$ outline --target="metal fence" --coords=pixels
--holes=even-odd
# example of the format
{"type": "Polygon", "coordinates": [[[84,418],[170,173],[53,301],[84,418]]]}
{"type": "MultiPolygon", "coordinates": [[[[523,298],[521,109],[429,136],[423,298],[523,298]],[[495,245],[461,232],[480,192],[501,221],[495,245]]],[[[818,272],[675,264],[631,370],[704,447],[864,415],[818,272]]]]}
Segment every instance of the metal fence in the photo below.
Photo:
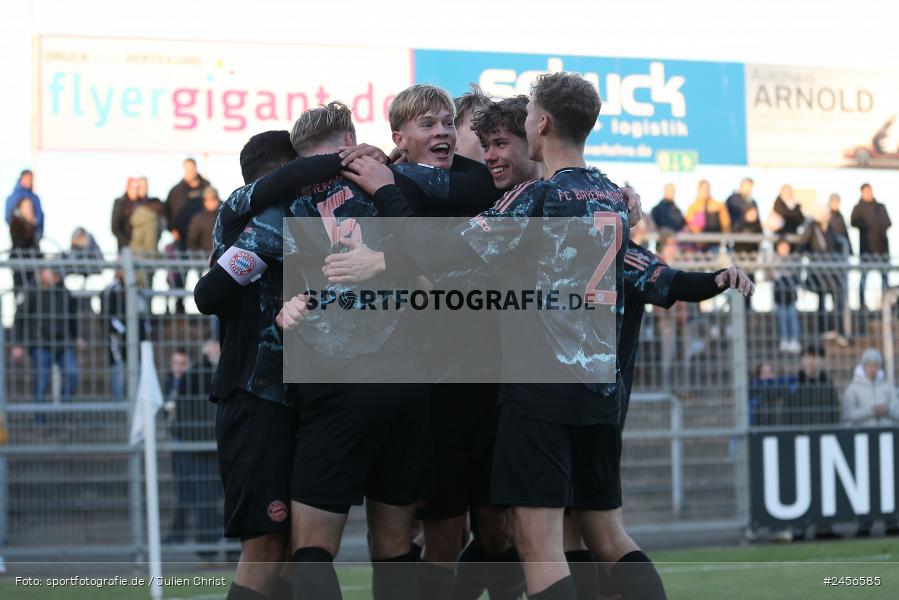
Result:
{"type": "MultiPolygon", "coordinates": [[[[217,323],[194,310],[191,287],[207,264],[205,257],[164,260],[124,256],[120,257],[0,257],[0,348],[0,409],[9,441],[0,445],[0,556],[36,560],[75,555],[145,558],[144,504],[140,449],[127,444],[137,382],[140,340],[152,340],[163,390],[169,402],[158,418],[160,506],[164,552],[223,557],[239,545],[221,538],[222,504],[213,430],[214,405],[205,401],[217,356],[217,323]]],[[[839,396],[854,374],[861,351],[872,346],[886,355],[885,376],[894,382],[895,294],[886,294],[881,311],[860,310],[856,295],[861,265],[841,257],[776,257],[764,250],[755,255],[680,253],[674,266],[707,272],[737,262],[752,273],[759,289],[750,304],[728,293],[700,305],[677,305],[667,310],[647,307],[641,332],[637,373],[625,436],[623,480],[629,527],[636,530],[744,528],[749,514],[747,435],[751,428],[802,427],[840,423],[839,396]],[[786,319],[773,294],[782,292],[784,281],[794,281],[798,348],[814,347],[815,355],[804,356],[794,344],[784,344],[786,319]],[[799,381],[802,365],[826,373],[826,380],[799,381]]],[[[353,512],[344,548],[365,548],[365,529],[360,514],[353,512]]],[[[881,307],[878,283],[871,277],[868,303],[881,307]]],[[[893,277],[898,269],[887,262],[864,264],[893,277]]]]}

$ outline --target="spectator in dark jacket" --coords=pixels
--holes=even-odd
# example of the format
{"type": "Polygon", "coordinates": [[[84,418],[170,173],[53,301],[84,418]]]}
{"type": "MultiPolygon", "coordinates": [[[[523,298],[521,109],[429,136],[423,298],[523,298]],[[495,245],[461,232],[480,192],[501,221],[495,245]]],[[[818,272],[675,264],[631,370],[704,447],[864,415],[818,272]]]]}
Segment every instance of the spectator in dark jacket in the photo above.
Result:
{"type": "Polygon", "coordinates": [[[203,189],[210,184],[197,171],[196,160],[189,158],[183,162],[184,178],[170,190],[165,205],[165,217],[168,227],[178,244],[178,250],[186,249],[187,230],[192,216],[201,209],[201,200],[203,189]],[[199,202],[192,203],[193,199],[199,202]]]}
{"type": "Polygon", "coordinates": [[[124,194],[115,200],[112,211],[111,222],[111,230],[117,241],[117,250],[121,251],[121,249],[129,245],[131,238],[131,225],[130,220],[135,208],[137,207],[139,198],[139,191],[138,180],[134,178],[128,178],[124,194]]]}
{"type": "Polygon", "coordinates": [[[786,184],[781,189],[780,193],[774,203],[773,211],[779,218],[781,222],[780,227],[774,228],[773,232],[780,235],[795,234],[804,222],[805,218],[802,212],[801,208],[795,200],[792,186],[786,184]]]}
{"type": "Polygon", "coordinates": [[[799,271],[796,267],[789,265],[792,246],[785,238],[779,238],[775,245],[777,269],[771,273],[774,280],[774,299],[780,343],[778,348],[783,352],[789,352],[798,354],[801,350],[800,339],[801,333],[799,315],[796,307],[797,295],[800,280],[799,271]]]}
{"type": "MultiPolygon", "coordinates": [[[[862,262],[877,262],[885,260],[889,253],[889,245],[886,231],[892,226],[886,207],[875,199],[870,184],[866,183],[861,186],[861,196],[851,215],[851,225],[859,230],[859,255],[862,262]]],[[[866,307],[865,298],[865,291],[867,276],[870,269],[862,267],[861,272],[861,278],[859,292],[860,307],[866,307]]],[[[886,289],[888,285],[888,270],[879,268],[881,272],[882,289],[886,289]]]]}
{"type": "MultiPolygon", "coordinates": [[[[165,203],[165,217],[168,229],[172,234],[175,240],[173,250],[176,257],[180,257],[187,248],[187,239],[190,222],[194,214],[202,210],[202,191],[210,184],[197,171],[196,160],[189,158],[183,161],[183,169],[184,175],[181,181],[171,189],[165,203]]],[[[172,289],[181,289],[185,288],[187,272],[179,270],[170,270],[167,279],[172,289]]],[[[179,314],[184,312],[183,299],[179,297],[174,302],[174,312],[179,314]]]]}
{"type": "Polygon", "coordinates": [[[825,356],[824,348],[816,345],[809,345],[803,353],[801,359],[801,368],[798,374],[798,384],[796,393],[789,411],[789,423],[799,425],[832,425],[840,422],[841,404],[839,395],[826,373],[823,363],[825,356]]]}
{"type": "Polygon", "coordinates": [[[789,404],[789,400],[796,390],[796,378],[792,376],[776,377],[774,367],[769,363],[760,363],[756,370],[755,377],[751,383],[749,392],[750,410],[750,426],[772,426],[787,424],[785,412],[789,404]]]}
{"type": "Polygon", "coordinates": [[[666,229],[677,232],[683,229],[686,223],[683,214],[676,204],[674,199],[675,193],[675,187],[673,183],[668,183],[664,186],[663,197],[656,206],[652,209],[651,214],[652,219],[658,231],[666,229]]]}
{"type": "MultiPolygon", "coordinates": [[[[24,196],[16,204],[9,219],[12,247],[10,258],[33,258],[39,256],[39,240],[37,222],[33,201],[30,197],[24,196]]],[[[17,290],[27,286],[33,286],[35,282],[34,272],[30,269],[24,268],[15,268],[13,275],[13,289],[17,290]]]]}
{"type": "MultiPolygon", "coordinates": [[[[845,259],[854,254],[850,238],[846,222],[840,210],[841,199],[838,194],[834,193],[829,196],[828,206],[830,211],[830,226],[839,245],[839,253],[845,259]]],[[[848,296],[849,292],[848,277],[848,268],[838,268],[838,275],[840,282],[839,292],[842,296],[839,302],[844,306],[848,306],[848,296]]]]}
{"type": "Polygon", "coordinates": [[[737,231],[736,226],[739,222],[743,220],[745,213],[751,206],[757,206],[752,196],[752,191],[754,183],[751,178],[744,178],[741,182],[738,190],[734,191],[728,198],[725,203],[730,216],[731,222],[734,226],[734,231],[737,231]]]}
{"type": "MultiPolygon", "coordinates": [[[[208,341],[203,344],[203,359],[199,367],[191,367],[189,358],[184,350],[175,350],[170,361],[171,371],[164,384],[165,407],[169,417],[171,435],[174,442],[208,442],[214,440],[215,404],[209,401],[213,375],[220,355],[218,342],[208,341]]],[[[215,451],[180,450],[173,452],[172,461],[178,504],[172,529],[171,541],[184,541],[186,531],[193,531],[194,541],[201,543],[215,542],[219,537],[217,507],[221,496],[215,451]],[[192,515],[194,519],[193,527],[188,529],[188,518],[192,515]]]]}
{"type": "Polygon", "coordinates": [[[14,324],[13,360],[21,363],[25,354],[24,343],[28,343],[35,372],[33,386],[35,402],[46,402],[51,382],[51,368],[54,363],[58,365],[62,374],[61,399],[70,400],[77,390],[78,372],[75,348],[83,348],[85,344],[79,334],[79,321],[76,301],[63,284],[59,274],[46,267],[39,272],[39,286],[27,291],[23,303],[17,311],[14,324]]]}
{"type": "Polygon", "coordinates": [[[193,216],[188,229],[187,242],[187,250],[194,252],[205,252],[208,256],[212,251],[212,233],[216,218],[221,202],[217,190],[211,186],[207,186],[204,190],[202,202],[203,209],[193,216]]]}
{"type": "Polygon", "coordinates": [[[806,280],[805,287],[818,295],[818,332],[828,339],[835,339],[843,348],[849,344],[845,336],[844,313],[846,295],[842,289],[843,280],[837,266],[843,260],[841,252],[842,246],[839,237],[830,225],[830,208],[817,207],[816,221],[809,221],[798,243],[799,251],[807,253],[812,261],[806,280]],[[832,295],[834,306],[832,319],[826,310],[826,299],[828,295],[832,295]]]}
{"type": "Polygon", "coordinates": [[[33,191],[33,173],[29,170],[24,170],[21,173],[12,193],[6,198],[5,212],[5,216],[7,224],[11,225],[12,213],[22,198],[29,198],[32,203],[36,221],[38,241],[43,236],[44,226],[44,215],[40,199],[33,191]]]}
{"type": "MultiPolygon", "coordinates": [[[[756,234],[763,235],[763,230],[759,215],[758,207],[755,200],[750,200],[740,220],[734,222],[732,230],[736,233],[756,234]]],[[[734,242],[733,251],[739,254],[750,255],[752,259],[758,253],[760,242],[734,242]]]]}
{"type": "Polygon", "coordinates": [[[842,248],[841,251],[844,255],[853,255],[853,250],[845,220],[840,210],[841,199],[838,194],[834,193],[829,196],[830,222],[830,226],[841,241],[842,248]]]}

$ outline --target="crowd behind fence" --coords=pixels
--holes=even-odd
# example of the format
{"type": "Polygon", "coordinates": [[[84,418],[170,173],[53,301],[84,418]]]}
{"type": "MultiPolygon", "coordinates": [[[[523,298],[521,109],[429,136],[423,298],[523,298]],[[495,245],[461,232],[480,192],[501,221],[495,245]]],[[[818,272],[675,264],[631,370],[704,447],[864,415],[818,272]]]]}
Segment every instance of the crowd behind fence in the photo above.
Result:
{"type": "MultiPolygon", "coordinates": [[[[196,311],[189,293],[194,281],[209,265],[204,254],[167,260],[134,257],[127,251],[115,258],[0,256],[0,348],[0,413],[3,417],[0,450],[0,555],[37,559],[68,554],[144,557],[143,486],[139,450],[127,443],[138,377],[139,342],[151,340],[166,402],[158,423],[160,506],[164,550],[221,558],[238,549],[238,543],[221,539],[221,490],[215,453],[214,406],[206,400],[219,351],[217,321],[196,311]],[[187,287],[170,289],[166,282],[171,272],[181,273],[187,287]]],[[[740,239],[702,234],[655,240],[657,251],[681,269],[711,271],[736,262],[753,275],[758,290],[749,302],[727,294],[698,305],[678,304],[667,310],[646,307],[623,458],[625,504],[630,528],[642,529],[740,527],[747,525],[748,506],[746,437],[751,428],[859,426],[870,422],[845,408],[845,398],[854,381],[864,376],[863,353],[872,348],[885,357],[874,380],[884,382],[895,400],[894,336],[896,313],[893,294],[885,295],[879,311],[868,311],[851,296],[862,269],[876,269],[895,279],[897,269],[889,260],[863,264],[842,255],[777,256],[766,242],[749,256],[725,252],[680,252],[684,244],[719,243],[727,246],[740,239]]],[[[347,528],[349,549],[365,547],[364,522],[356,514],[347,528]]],[[[870,416],[882,424],[899,423],[899,413],[870,416]]],[[[872,306],[879,296],[874,286],[867,302],[872,306]]]]}

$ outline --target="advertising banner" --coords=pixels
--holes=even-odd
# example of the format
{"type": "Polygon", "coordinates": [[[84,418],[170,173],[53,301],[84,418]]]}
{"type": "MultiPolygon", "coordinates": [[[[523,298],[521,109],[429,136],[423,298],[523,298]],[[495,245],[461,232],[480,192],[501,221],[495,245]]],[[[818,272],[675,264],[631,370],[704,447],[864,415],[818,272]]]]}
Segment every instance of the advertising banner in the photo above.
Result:
{"type": "Polygon", "coordinates": [[[752,524],[781,527],[787,524],[811,524],[822,522],[869,520],[896,517],[896,428],[852,430],[848,429],[755,433],[750,435],[751,504],[752,524]]]}
{"type": "Polygon", "coordinates": [[[899,107],[899,73],[807,67],[771,66],[747,64],[745,68],[748,157],[750,165],[765,166],[899,168],[899,126],[894,123],[899,107]]]}
{"type": "Polygon", "coordinates": [[[415,50],[415,81],[439,84],[455,96],[466,92],[470,83],[477,83],[489,96],[502,97],[530,93],[531,85],[540,74],[566,70],[580,73],[598,89],[603,105],[596,127],[587,141],[586,157],[596,161],[669,162],[672,155],[678,157],[678,170],[691,170],[695,160],[702,164],[746,164],[743,64],[733,63],[697,62],[690,61],[427,50],[415,50]],[[691,163],[682,166],[681,157],[691,163]]]}
{"type": "Polygon", "coordinates": [[[237,154],[251,135],[269,129],[288,129],[303,110],[335,99],[351,106],[359,139],[388,149],[392,146],[386,112],[391,98],[412,82],[411,50],[402,49],[225,42],[43,36],[38,39],[35,55],[37,98],[35,144],[42,150],[160,151],[237,154]]]}

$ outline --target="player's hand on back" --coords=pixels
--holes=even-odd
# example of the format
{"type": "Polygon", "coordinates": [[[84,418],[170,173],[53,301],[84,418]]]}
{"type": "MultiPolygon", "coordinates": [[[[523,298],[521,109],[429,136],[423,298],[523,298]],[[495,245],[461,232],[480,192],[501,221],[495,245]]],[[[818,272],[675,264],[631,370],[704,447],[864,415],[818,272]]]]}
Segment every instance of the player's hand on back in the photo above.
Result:
{"type": "Polygon", "coordinates": [[[381,188],[395,183],[393,173],[388,167],[369,156],[363,156],[354,160],[350,165],[346,166],[342,172],[345,177],[358,185],[367,193],[372,196],[381,188]]]}
{"type": "Polygon", "coordinates": [[[630,227],[634,226],[643,218],[642,210],[641,197],[636,191],[629,187],[622,187],[620,189],[626,200],[628,211],[628,223],[630,227]]]}
{"type": "Polygon", "coordinates": [[[382,164],[387,164],[389,159],[387,155],[379,148],[368,144],[363,143],[353,146],[343,146],[338,148],[339,156],[341,159],[341,166],[345,167],[353,162],[354,160],[363,156],[368,156],[376,160],[382,164]]]}
{"type": "Polygon", "coordinates": [[[276,324],[283,330],[290,330],[296,328],[305,317],[308,312],[306,302],[308,298],[305,294],[300,294],[286,301],[276,317],[276,324]]]}
{"type": "Polygon", "coordinates": [[[716,276],[715,281],[719,289],[728,288],[735,289],[742,295],[747,297],[753,295],[755,290],[755,286],[747,274],[735,266],[721,272],[716,276]]]}
{"type": "Polygon", "coordinates": [[[386,270],[386,265],[383,252],[374,251],[357,240],[343,237],[339,239],[341,245],[351,248],[349,252],[333,254],[326,257],[322,271],[329,282],[334,283],[354,282],[365,281],[386,270]]]}

